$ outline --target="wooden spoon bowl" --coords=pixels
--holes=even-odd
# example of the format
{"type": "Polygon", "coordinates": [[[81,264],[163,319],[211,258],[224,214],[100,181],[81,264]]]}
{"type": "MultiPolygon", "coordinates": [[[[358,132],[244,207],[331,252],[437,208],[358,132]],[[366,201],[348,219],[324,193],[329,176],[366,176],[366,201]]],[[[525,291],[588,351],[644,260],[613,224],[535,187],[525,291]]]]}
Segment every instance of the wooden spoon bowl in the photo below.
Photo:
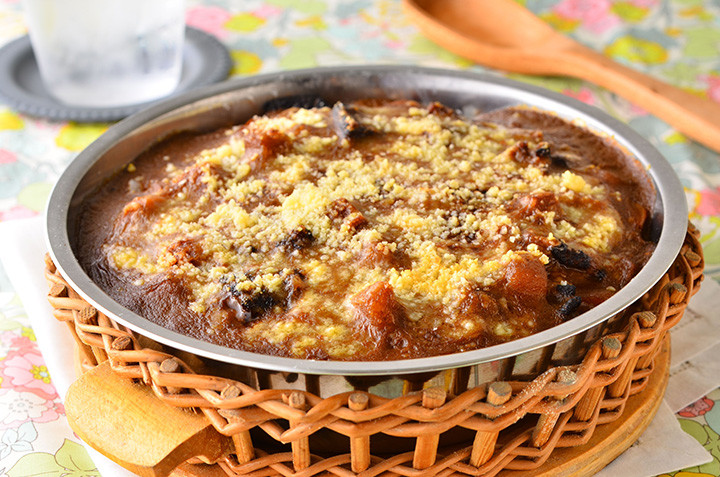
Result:
{"type": "Polygon", "coordinates": [[[681,132],[720,153],[720,105],[622,65],[558,33],[532,13],[513,0],[402,0],[406,13],[427,37],[451,51],[484,65],[512,72],[537,75],[559,75],[580,78],[609,89],[656,115],[681,132]]]}

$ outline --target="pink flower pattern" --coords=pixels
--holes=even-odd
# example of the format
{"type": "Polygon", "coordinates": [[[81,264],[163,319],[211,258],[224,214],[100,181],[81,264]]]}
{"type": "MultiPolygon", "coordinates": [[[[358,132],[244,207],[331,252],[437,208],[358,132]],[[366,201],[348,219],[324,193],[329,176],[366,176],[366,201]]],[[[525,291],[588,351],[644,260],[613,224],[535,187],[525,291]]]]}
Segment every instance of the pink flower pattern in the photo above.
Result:
{"type": "Polygon", "coordinates": [[[630,3],[634,4],[636,6],[640,7],[649,8],[657,6],[659,2],[659,0],[630,0],[629,4],[630,3]]]}
{"type": "Polygon", "coordinates": [[[718,103],[720,103],[720,76],[709,75],[705,77],[705,81],[708,85],[707,93],[709,98],[718,103]]]}
{"type": "Polygon", "coordinates": [[[0,334],[0,357],[6,356],[9,350],[15,347],[15,343],[20,337],[15,333],[11,331],[2,331],[0,334]]]}
{"type": "Polygon", "coordinates": [[[678,412],[679,415],[688,418],[696,417],[701,416],[705,414],[711,410],[714,406],[715,402],[705,397],[687,406],[678,412]]]}
{"type": "Polygon", "coordinates": [[[226,37],[228,33],[223,25],[231,18],[231,14],[227,11],[221,8],[212,6],[197,6],[189,9],[186,13],[186,21],[187,25],[194,27],[216,36],[221,39],[226,37]]]}
{"type": "Polygon", "coordinates": [[[8,164],[13,163],[17,161],[17,158],[15,154],[10,151],[6,149],[0,149],[0,164],[8,164]]]}
{"type": "Polygon", "coordinates": [[[713,189],[699,190],[699,202],[695,210],[698,214],[706,216],[715,216],[720,215],[720,187],[713,189]]]}
{"type": "Polygon", "coordinates": [[[32,217],[38,215],[38,213],[21,205],[16,205],[5,211],[0,211],[0,221],[3,221],[15,219],[19,219],[32,217]]]}
{"type": "Polygon", "coordinates": [[[595,97],[593,93],[590,89],[586,87],[582,87],[577,91],[567,89],[562,91],[565,95],[572,97],[581,101],[588,104],[593,105],[595,104],[595,97]]]}
{"type": "Polygon", "coordinates": [[[593,1],[581,0],[564,0],[556,5],[552,10],[559,16],[574,20],[580,21],[587,30],[597,34],[601,34],[612,28],[617,26],[621,23],[618,17],[611,12],[612,3],[608,0],[597,0],[593,1]]]}
{"type": "Polygon", "coordinates": [[[9,387],[18,392],[28,392],[33,393],[42,398],[51,400],[58,397],[57,392],[51,382],[49,373],[42,357],[35,346],[16,346],[8,354],[5,360],[0,363],[0,375],[3,379],[2,388],[8,388],[9,387]]]}
{"type": "Polygon", "coordinates": [[[24,422],[32,421],[36,423],[50,422],[58,419],[60,415],[64,415],[64,407],[60,402],[52,399],[46,399],[33,392],[24,392],[17,389],[0,389],[0,429],[5,429],[17,427],[24,422]]]}

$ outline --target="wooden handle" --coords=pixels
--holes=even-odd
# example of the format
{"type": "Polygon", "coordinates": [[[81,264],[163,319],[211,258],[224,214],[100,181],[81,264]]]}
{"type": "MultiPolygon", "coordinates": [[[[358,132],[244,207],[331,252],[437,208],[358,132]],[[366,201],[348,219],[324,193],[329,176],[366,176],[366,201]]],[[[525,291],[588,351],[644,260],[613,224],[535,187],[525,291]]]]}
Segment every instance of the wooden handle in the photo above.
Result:
{"type": "Polygon", "coordinates": [[[566,52],[567,64],[565,73],[600,85],[624,97],[662,119],[679,131],[715,151],[720,153],[720,105],[709,99],[695,95],[618,63],[603,55],[579,44],[575,44],[566,52]]]}
{"type": "Polygon", "coordinates": [[[167,405],[155,396],[149,387],[118,377],[107,361],[85,373],[70,387],[65,402],[66,413],[70,425],[80,438],[107,457],[129,470],[143,477],[167,477],[176,467],[192,457],[200,456],[211,462],[232,451],[232,441],[217,432],[203,414],[167,405]]]}
{"type": "Polygon", "coordinates": [[[562,75],[580,78],[607,88],[661,118],[678,130],[715,151],[720,152],[720,105],[708,99],[697,96],[615,62],[609,58],[556,32],[517,2],[513,1],[482,0],[466,1],[403,0],[404,9],[409,18],[432,40],[459,55],[492,67],[524,74],[543,75],[562,75]]]}

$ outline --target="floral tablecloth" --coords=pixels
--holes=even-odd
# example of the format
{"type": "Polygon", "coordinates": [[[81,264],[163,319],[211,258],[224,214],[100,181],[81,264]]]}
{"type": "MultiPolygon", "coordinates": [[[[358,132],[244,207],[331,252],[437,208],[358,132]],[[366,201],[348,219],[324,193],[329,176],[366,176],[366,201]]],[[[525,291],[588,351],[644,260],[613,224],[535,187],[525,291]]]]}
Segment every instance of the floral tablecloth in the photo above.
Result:
{"type": "MultiPolygon", "coordinates": [[[[187,24],[217,36],[230,50],[234,65],[232,76],[324,65],[375,63],[401,63],[478,70],[484,69],[445,50],[423,37],[404,15],[398,0],[187,0],[187,24]]],[[[528,0],[523,3],[559,31],[622,62],[708,99],[720,102],[720,3],[716,0],[528,0]]],[[[63,407],[44,362],[23,307],[0,266],[0,474],[15,477],[35,475],[60,476],[100,475],[66,423],[63,407]]],[[[41,214],[53,182],[72,158],[110,125],[53,122],[20,114],[0,102],[0,222],[41,214]]],[[[591,84],[571,79],[510,75],[516,79],[537,84],[588,102],[623,120],[645,136],[669,159],[686,188],[692,221],[701,229],[709,277],[720,280],[720,155],[693,142],[629,102],[591,84]]],[[[674,474],[681,477],[720,476],[720,388],[678,413],[681,426],[704,445],[715,458],[712,462],[674,474]]],[[[0,0],[0,45],[26,33],[19,0],[0,0]]]]}

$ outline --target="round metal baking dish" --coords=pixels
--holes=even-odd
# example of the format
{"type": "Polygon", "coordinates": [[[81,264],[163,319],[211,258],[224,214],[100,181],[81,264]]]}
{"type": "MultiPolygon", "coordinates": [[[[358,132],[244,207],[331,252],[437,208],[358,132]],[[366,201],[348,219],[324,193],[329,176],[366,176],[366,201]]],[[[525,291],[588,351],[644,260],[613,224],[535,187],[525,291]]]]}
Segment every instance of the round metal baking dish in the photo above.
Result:
{"type": "Polygon", "coordinates": [[[351,386],[365,388],[398,376],[415,376],[423,382],[448,369],[464,369],[473,376],[469,382],[481,383],[503,376],[529,375],[543,371],[550,364],[572,364],[594,340],[623,317],[623,310],[639,298],[662,277],[678,254],[687,228],[687,210],[683,189],[671,167],[655,148],[628,126],[598,110],[562,95],[500,77],[469,72],[406,66],[357,66],[327,68],[268,74],[219,84],[173,98],[134,115],[112,127],[78,156],[61,176],[51,195],[47,211],[47,238],[51,254],[59,270],[79,294],[111,318],[144,336],[177,350],[222,363],[241,366],[279,377],[280,382],[269,382],[273,386],[294,384],[298,375],[343,376],[351,386]],[[91,281],[79,264],[74,251],[79,207],[85,197],[152,144],[179,131],[205,131],[242,122],[263,111],[269,103],[275,106],[321,97],[326,103],[370,97],[402,98],[440,102],[463,111],[468,115],[514,105],[526,105],[550,111],[568,120],[578,122],[601,135],[609,137],[641,163],[654,185],[656,192],[653,216],[657,248],[647,264],[631,282],[610,299],[591,310],[559,326],[516,341],[472,351],[428,358],[385,362],[316,361],[267,356],[222,347],[185,336],[161,327],[119,305],[91,281]]]}

